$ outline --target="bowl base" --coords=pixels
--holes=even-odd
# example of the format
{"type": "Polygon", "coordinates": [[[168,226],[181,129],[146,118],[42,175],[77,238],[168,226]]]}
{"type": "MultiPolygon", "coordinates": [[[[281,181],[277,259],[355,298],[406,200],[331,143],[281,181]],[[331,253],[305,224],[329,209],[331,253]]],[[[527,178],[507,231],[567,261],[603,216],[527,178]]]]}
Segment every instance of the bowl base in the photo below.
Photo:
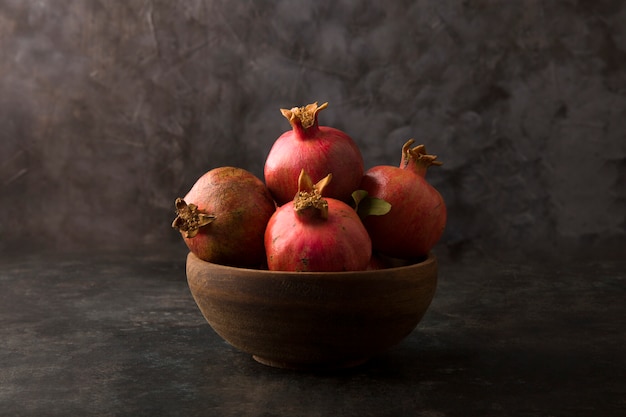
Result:
{"type": "Polygon", "coordinates": [[[314,371],[330,371],[351,368],[361,365],[367,362],[371,358],[365,358],[327,363],[301,363],[285,362],[277,360],[264,358],[256,355],[252,355],[254,360],[264,365],[276,368],[295,370],[314,371]]]}

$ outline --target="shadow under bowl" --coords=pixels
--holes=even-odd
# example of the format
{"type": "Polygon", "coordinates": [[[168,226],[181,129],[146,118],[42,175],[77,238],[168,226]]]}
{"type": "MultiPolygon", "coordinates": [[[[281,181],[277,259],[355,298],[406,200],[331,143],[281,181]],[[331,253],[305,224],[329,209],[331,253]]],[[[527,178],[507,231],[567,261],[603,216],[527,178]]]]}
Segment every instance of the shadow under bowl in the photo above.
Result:
{"type": "Polygon", "coordinates": [[[437,262],[433,253],[421,263],[379,270],[323,273],[317,272],[281,272],[230,267],[206,262],[189,253],[187,258],[186,271],[189,288],[202,314],[217,334],[234,347],[253,356],[256,361],[274,367],[305,370],[331,370],[359,365],[397,344],[412,332],[427,310],[435,294],[437,282],[437,262]]]}

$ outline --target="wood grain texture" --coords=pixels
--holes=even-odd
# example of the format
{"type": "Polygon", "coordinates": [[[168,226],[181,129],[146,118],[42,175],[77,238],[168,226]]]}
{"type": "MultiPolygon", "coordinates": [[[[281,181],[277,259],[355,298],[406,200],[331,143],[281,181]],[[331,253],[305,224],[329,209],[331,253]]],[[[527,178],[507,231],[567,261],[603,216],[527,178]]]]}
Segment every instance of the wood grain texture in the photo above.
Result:
{"type": "Polygon", "coordinates": [[[328,273],[298,273],[263,271],[222,266],[200,260],[193,253],[187,256],[187,278],[190,290],[203,315],[214,330],[233,346],[254,356],[258,361],[273,366],[297,369],[330,369],[354,366],[363,362],[395,345],[411,333],[426,312],[435,294],[437,279],[437,259],[432,255],[425,261],[414,265],[375,271],[328,273]]]}

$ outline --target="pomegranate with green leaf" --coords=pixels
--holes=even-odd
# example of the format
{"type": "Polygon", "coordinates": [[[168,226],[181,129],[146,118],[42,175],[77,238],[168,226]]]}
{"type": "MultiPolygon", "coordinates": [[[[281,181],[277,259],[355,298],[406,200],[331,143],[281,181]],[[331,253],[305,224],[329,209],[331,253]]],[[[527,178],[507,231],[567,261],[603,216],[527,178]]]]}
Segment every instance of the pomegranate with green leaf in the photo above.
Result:
{"type": "Polygon", "coordinates": [[[382,165],[374,167],[365,172],[359,188],[367,192],[369,196],[383,200],[389,203],[391,207],[388,213],[380,216],[367,216],[362,220],[371,238],[374,250],[391,257],[405,259],[417,259],[425,257],[441,237],[445,227],[447,214],[446,206],[441,195],[425,178],[428,167],[435,165],[441,165],[436,156],[427,154],[424,145],[411,147],[415,140],[411,139],[403,145],[400,167],[382,165]]]}

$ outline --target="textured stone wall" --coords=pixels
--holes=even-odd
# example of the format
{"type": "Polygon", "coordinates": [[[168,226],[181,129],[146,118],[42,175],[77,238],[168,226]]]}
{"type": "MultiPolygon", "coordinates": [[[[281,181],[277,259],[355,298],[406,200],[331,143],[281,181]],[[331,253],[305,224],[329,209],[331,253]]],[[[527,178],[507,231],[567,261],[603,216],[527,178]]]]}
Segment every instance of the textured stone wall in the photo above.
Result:
{"type": "Polygon", "coordinates": [[[626,7],[622,1],[408,1],[369,2],[364,0],[272,1],[68,1],[2,0],[0,8],[0,248],[10,248],[17,241],[58,248],[151,246],[178,241],[179,237],[170,227],[175,197],[183,195],[199,175],[218,165],[237,165],[262,176],[263,161],[274,139],[290,127],[278,110],[317,101],[331,103],[320,117],[321,123],[347,131],[361,147],[367,166],[399,163],[401,143],[412,136],[445,164],[430,170],[429,177],[449,204],[449,224],[441,245],[455,250],[464,246],[555,249],[562,240],[579,244],[617,242],[625,249],[626,203],[626,7]]]}

